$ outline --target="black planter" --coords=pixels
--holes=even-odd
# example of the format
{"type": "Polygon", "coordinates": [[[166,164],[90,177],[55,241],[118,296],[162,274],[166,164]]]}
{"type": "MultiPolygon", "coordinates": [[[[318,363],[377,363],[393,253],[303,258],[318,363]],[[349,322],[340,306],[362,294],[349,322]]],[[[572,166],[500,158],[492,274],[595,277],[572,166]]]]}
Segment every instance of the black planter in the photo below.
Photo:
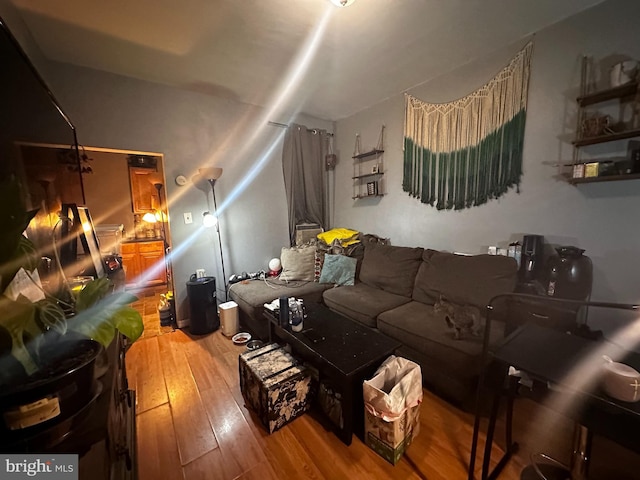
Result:
{"type": "Polygon", "coordinates": [[[583,255],[584,250],[573,246],[564,246],[556,248],[557,254],[549,258],[546,267],[546,286],[548,295],[560,298],[575,300],[587,300],[590,296],[592,284],[592,262],[588,256],[583,255]]]}
{"type": "MultiPolygon", "coordinates": [[[[32,439],[48,437],[43,434],[70,419],[80,412],[95,399],[97,388],[94,372],[96,359],[103,348],[99,343],[89,339],[75,340],[63,339],[52,345],[43,346],[41,353],[43,367],[40,371],[18,383],[2,386],[0,390],[0,449],[12,450],[18,444],[29,444],[32,439]]],[[[64,435],[58,430],[57,436],[64,435]]],[[[49,437],[48,442],[54,441],[49,437]]]]}

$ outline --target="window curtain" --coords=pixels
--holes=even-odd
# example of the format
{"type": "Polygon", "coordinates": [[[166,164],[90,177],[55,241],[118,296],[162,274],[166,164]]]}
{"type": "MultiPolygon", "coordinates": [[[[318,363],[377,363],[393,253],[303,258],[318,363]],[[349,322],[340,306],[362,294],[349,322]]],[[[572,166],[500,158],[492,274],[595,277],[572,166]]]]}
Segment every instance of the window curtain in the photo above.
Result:
{"type": "Polygon", "coordinates": [[[291,124],[285,134],[282,159],[285,188],[287,198],[289,226],[290,244],[295,245],[295,225],[303,223],[316,223],[326,229],[327,223],[327,211],[325,199],[325,156],[327,152],[327,130],[309,129],[303,125],[291,124]]]}

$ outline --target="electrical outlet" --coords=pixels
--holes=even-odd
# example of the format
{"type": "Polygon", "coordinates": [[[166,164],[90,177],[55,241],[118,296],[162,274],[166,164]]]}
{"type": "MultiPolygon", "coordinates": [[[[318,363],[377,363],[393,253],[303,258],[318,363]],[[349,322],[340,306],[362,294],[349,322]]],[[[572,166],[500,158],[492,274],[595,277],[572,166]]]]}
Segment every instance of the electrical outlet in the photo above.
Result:
{"type": "Polygon", "coordinates": [[[185,212],[183,215],[185,224],[191,224],[193,223],[192,214],[191,212],[185,212]]]}

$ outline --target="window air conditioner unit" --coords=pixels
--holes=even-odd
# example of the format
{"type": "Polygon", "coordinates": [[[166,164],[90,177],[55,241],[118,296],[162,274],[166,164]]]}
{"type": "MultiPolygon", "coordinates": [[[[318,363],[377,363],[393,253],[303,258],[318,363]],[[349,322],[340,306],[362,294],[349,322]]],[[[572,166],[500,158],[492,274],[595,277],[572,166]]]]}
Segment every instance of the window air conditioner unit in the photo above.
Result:
{"type": "Polygon", "coordinates": [[[296,225],[296,232],[295,239],[296,247],[316,240],[318,234],[324,231],[322,227],[318,224],[312,223],[305,223],[296,225]]]}

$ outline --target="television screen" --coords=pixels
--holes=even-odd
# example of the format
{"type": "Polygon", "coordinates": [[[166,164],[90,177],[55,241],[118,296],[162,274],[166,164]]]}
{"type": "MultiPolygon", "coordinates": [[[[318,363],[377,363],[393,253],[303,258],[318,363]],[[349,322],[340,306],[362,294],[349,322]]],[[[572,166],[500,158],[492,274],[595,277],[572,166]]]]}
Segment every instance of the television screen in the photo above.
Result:
{"type": "Polygon", "coordinates": [[[0,179],[16,176],[21,183],[26,207],[30,210],[37,208],[38,212],[27,230],[27,235],[35,245],[42,260],[39,272],[44,285],[49,285],[53,293],[64,280],[57,265],[56,237],[60,236],[60,211],[63,203],[85,204],[81,180],[80,165],[75,127],[60,107],[49,88],[9,29],[4,19],[0,18],[0,58],[2,62],[0,81],[0,179]]]}
{"type": "Polygon", "coordinates": [[[0,57],[2,61],[2,75],[0,75],[0,134],[0,175],[16,174],[24,179],[23,148],[30,145],[37,145],[62,148],[77,152],[75,128],[59,106],[48,87],[8,28],[4,20],[0,17],[0,57]]]}

